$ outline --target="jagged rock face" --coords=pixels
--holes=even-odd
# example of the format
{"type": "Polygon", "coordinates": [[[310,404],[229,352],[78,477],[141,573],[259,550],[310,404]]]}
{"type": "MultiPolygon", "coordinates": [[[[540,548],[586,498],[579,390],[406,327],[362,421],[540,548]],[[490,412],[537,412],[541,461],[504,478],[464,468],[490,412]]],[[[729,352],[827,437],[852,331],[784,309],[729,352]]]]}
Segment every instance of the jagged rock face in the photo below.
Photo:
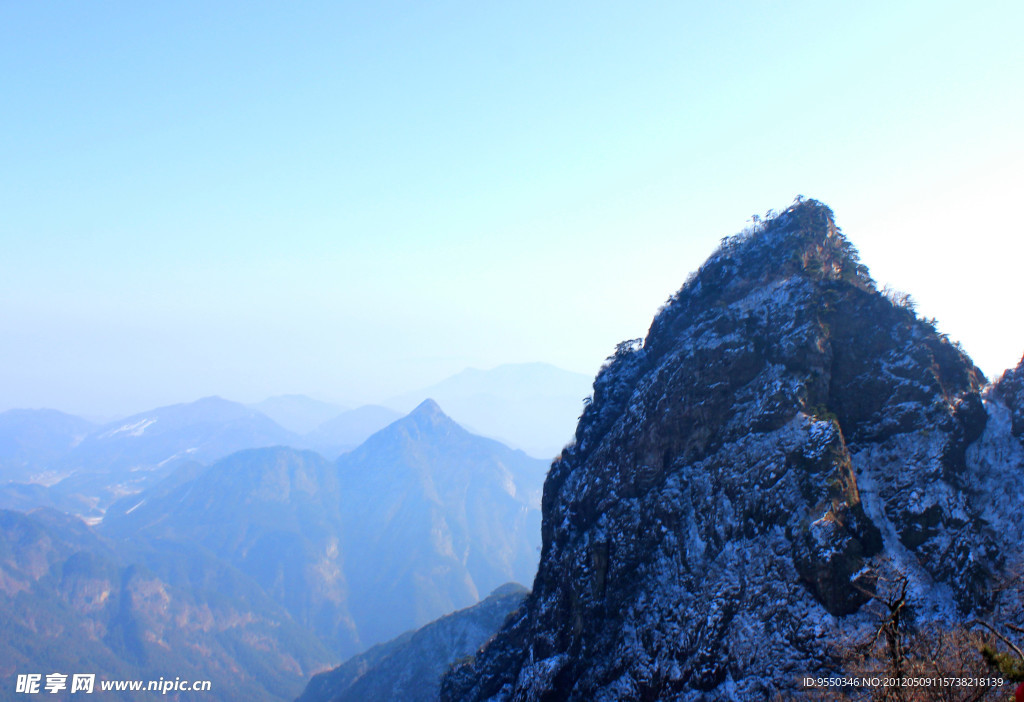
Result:
{"type": "MultiPolygon", "coordinates": [[[[761,229],[727,240],[657,316],[644,343],[623,343],[595,380],[593,400],[580,420],[575,441],[554,463],[544,488],[542,562],[526,607],[474,661],[450,671],[442,687],[443,699],[764,699],[796,684],[799,674],[835,667],[825,644],[870,620],[862,607],[879,575],[896,568],[910,576],[919,616],[948,617],[985,603],[985,589],[1008,542],[995,523],[1009,518],[1009,506],[993,508],[982,493],[964,491],[979,469],[967,450],[985,432],[989,414],[979,393],[986,381],[972,363],[931,326],[878,292],[825,206],[813,201],[792,207],[761,229]]],[[[1003,461],[985,468],[994,476],[1021,470],[1003,461]]]]}

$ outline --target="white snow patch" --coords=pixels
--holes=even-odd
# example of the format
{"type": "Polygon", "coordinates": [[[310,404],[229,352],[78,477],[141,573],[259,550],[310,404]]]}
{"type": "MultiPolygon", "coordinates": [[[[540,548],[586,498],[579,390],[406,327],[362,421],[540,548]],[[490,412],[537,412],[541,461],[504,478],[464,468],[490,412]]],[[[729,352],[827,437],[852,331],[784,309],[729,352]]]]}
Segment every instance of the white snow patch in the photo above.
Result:
{"type": "Polygon", "coordinates": [[[160,462],[157,465],[158,468],[163,466],[171,461],[184,455],[188,455],[196,452],[198,450],[195,448],[190,448],[183,451],[174,454],[160,462]]]}
{"type": "Polygon", "coordinates": [[[126,511],[125,514],[130,514],[145,503],[147,499],[142,499],[142,500],[126,511]]]}
{"type": "Polygon", "coordinates": [[[99,438],[110,438],[118,434],[124,434],[128,436],[133,436],[137,437],[142,435],[146,428],[154,424],[157,420],[155,417],[148,419],[142,419],[137,422],[123,425],[118,428],[102,434],[99,438]]]}

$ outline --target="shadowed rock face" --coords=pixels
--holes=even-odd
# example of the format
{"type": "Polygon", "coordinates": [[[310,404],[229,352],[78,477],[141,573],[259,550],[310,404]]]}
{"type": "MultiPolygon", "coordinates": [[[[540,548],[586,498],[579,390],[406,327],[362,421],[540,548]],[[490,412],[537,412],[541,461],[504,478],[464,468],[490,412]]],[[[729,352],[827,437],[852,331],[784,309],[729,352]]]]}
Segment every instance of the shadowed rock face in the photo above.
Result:
{"type": "Polygon", "coordinates": [[[795,685],[800,673],[834,669],[826,644],[873,621],[862,608],[877,579],[897,569],[909,576],[919,618],[954,618],[988,604],[987,585],[1004,564],[1000,553],[1015,553],[1011,497],[1023,495],[1020,449],[1005,448],[1010,424],[989,419],[1009,409],[979,395],[986,381],[970,360],[929,325],[879,292],[824,205],[813,201],[795,205],[761,228],[727,240],[660,312],[643,343],[623,343],[595,379],[593,401],[581,417],[574,443],[554,462],[543,490],[543,558],[523,615],[510,622],[474,660],[450,671],[443,682],[442,699],[533,700],[758,699],[795,685]],[[984,442],[1004,447],[998,461],[976,448],[984,442]],[[1008,499],[989,499],[998,479],[1008,499]]]}

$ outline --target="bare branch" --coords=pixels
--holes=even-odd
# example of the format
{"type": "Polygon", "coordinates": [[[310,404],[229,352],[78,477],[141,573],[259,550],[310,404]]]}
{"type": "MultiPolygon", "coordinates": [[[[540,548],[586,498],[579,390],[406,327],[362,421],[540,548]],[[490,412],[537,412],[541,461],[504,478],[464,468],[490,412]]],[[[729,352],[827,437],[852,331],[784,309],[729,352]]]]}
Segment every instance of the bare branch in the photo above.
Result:
{"type": "Polygon", "coordinates": [[[1014,651],[1021,660],[1024,661],[1024,652],[1011,641],[990,625],[982,620],[977,619],[972,621],[969,625],[980,625],[988,630],[1014,651]]]}

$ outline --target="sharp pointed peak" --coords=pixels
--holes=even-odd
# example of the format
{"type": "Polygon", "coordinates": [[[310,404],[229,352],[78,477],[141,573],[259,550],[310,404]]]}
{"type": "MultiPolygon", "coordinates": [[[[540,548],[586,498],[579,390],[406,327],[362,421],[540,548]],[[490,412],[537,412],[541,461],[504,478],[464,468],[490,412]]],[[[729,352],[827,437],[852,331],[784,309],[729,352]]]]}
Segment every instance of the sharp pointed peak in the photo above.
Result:
{"type": "Polygon", "coordinates": [[[427,398],[411,411],[408,416],[418,418],[442,418],[449,419],[443,411],[437,402],[431,398],[427,398]]]}
{"type": "Polygon", "coordinates": [[[795,278],[830,284],[845,283],[864,290],[877,292],[875,285],[855,248],[837,226],[831,208],[817,200],[798,198],[791,206],[781,212],[769,211],[764,217],[752,216],[753,224],[734,236],[724,237],[719,247],[688,279],[682,288],[671,296],[652,324],[645,346],[649,345],[658,331],[666,327],[693,305],[703,309],[712,304],[720,306],[748,295],[752,289],[764,289],[779,282],[795,278]]]}
{"type": "Polygon", "coordinates": [[[399,426],[425,435],[439,433],[446,434],[454,431],[459,432],[466,431],[461,425],[446,414],[435,400],[428,398],[423,401],[407,415],[395,422],[393,426],[399,426]]]}
{"type": "Polygon", "coordinates": [[[819,279],[842,279],[861,287],[874,287],[866,268],[860,262],[858,253],[836,224],[833,211],[821,201],[799,198],[788,208],[780,212],[770,211],[762,217],[754,215],[750,226],[737,235],[724,238],[720,247],[699,270],[697,275],[718,273],[720,268],[749,279],[786,277],[797,274],[819,279]]]}

